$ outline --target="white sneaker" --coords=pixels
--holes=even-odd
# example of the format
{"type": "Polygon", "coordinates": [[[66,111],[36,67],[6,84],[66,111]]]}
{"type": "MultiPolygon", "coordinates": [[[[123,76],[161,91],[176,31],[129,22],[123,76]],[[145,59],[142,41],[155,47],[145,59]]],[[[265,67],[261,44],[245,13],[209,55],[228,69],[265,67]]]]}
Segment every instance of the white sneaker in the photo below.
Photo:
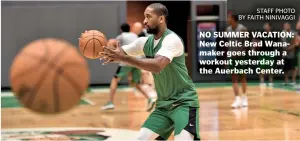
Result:
{"type": "Polygon", "coordinates": [[[242,99],[242,103],[241,101],[242,105],[241,103],[242,107],[248,107],[248,100],[247,96],[243,96],[242,99]]]}
{"type": "Polygon", "coordinates": [[[102,107],[100,108],[103,110],[115,109],[114,108],[114,104],[111,102],[109,102],[102,107]]]}
{"type": "Polygon", "coordinates": [[[273,87],[275,85],[273,83],[269,83],[269,87],[273,87]]]}
{"type": "Polygon", "coordinates": [[[260,87],[266,87],[266,83],[260,83],[260,87]]]}
{"type": "Polygon", "coordinates": [[[237,108],[241,107],[241,100],[239,96],[236,96],[234,103],[230,106],[233,108],[237,108]]]}

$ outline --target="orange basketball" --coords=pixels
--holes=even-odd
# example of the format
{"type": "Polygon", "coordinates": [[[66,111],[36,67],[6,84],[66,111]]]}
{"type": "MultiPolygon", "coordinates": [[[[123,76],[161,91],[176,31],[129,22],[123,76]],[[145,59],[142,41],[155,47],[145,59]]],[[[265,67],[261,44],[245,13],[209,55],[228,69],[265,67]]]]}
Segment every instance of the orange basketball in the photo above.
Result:
{"type": "Polygon", "coordinates": [[[22,49],[13,61],[10,72],[10,80],[12,89],[14,94],[23,106],[32,110],[33,111],[40,113],[54,114],[66,111],[79,104],[81,98],[89,83],[89,72],[87,63],[74,46],[63,40],[49,38],[45,39],[41,39],[31,42],[22,49]]]}
{"type": "Polygon", "coordinates": [[[90,59],[96,59],[100,57],[98,53],[103,51],[103,46],[106,46],[107,44],[107,40],[104,34],[99,31],[95,30],[90,30],[83,33],[82,34],[79,40],[79,48],[82,55],[90,59]]]}

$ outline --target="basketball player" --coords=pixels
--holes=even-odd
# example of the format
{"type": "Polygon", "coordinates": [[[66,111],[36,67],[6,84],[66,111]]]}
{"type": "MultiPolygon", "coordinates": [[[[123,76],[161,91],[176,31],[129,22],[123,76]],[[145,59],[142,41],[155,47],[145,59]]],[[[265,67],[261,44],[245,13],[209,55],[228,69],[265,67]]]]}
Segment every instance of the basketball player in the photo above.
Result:
{"type": "MultiPolygon", "coordinates": [[[[141,87],[146,91],[147,91],[149,97],[153,98],[157,97],[157,94],[154,85],[155,87],[153,77],[151,73],[151,72],[145,70],[141,70],[142,79],[141,80],[141,87]]],[[[143,26],[140,22],[135,22],[132,27],[132,32],[134,33],[140,37],[145,37],[150,35],[148,34],[144,31],[143,26]]],[[[143,57],[145,57],[144,55],[143,57]]]]}
{"type": "MultiPolygon", "coordinates": [[[[110,89],[110,98],[108,103],[107,103],[102,107],[100,108],[103,110],[114,109],[113,98],[114,100],[114,95],[115,95],[118,83],[121,79],[129,75],[130,72],[132,81],[128,83],[130,83],[133,86],[140,92],[148,99],[148,106],[147,111],[149,111],[153,108],[155,101],[155,100],[149,97],[144,89],[141,88],[139,84],[140,83],[141,75],[141,70],[137,68],[130,66],[127,65],[123,63],[120,63],[116,73],[114,77],[111,82],[110,89]]],[[[131,32],[129,32],[130,30],[130,26],[126,23],[121,25],[121,29],[122,33],[118,36],[117,35],[117,39],[122,45],[126,45],[133,42],[134,41],[138,38],[137,35],[131,32]]]]}
{"type": "Polygon", "coordinates": [[[133,25],[132,32],[136,34],[140,37],[144,37],[149,36],[145,30],[144,32],[143,25],[139,22],[135,22],[133,25]]]}
{"type": "MultiPolygon", "coordinates": [[[[263,41],[263,46],[260,48],[256,48],[259,49],[261,51],[274,51],[274,48],[270,47],[266,47],[265,41],[271,41],[269,40],[276,42],[279,40],[275,38],[260,38],[262,39],[259,39],[263,41]]],[[[271,23],[267,22],[264,25],[264,32],[272,32],[272,28],[271,23]]],[[[267,74],[260,74],[260,86],[264,87],[266,86],[265,79],[265,75],[267,74]]],[[[265,59],[266,60],[275,60],[275,58],[270,56],[266,56],[268,55],[264,56],[259,56],[260,61],[261,60],[265,59]]],[[[267,75],[269,76],[269,87],[273,87],[273,75],[271,74],[267,75]]],[[[274,66],[266,65],[260,65],[260,68],[264,69],[268,69],[275,68],[274,66]]]]}
{"type": "Polygon", "coordinates": [[[106,64],[115,61],[121,61],[135,66],[141,69],[152,72],[158,97],[155,110],[150,115],[143,125],[136,140],[151,140],[155,139],[162,140],[167,140],[174,129],[175,131],[175,141],[183,140],[190,141],[200,138],[198,126],[199,126],[199,108],[198,95],[194,85],[190,77],[189,77],[185,62],[184,49],[184,45],[180,37],[175,33],[167,28],[168,9],[165,6],[159,3],[153,3],[146,8],[144,14],[145,17],[144,24],[150,36],[146,37],[141,37],[133,43],[114,49],[109,47],[105,47],[108,51],[100,53],[102,59],[108,60],[102,64],[106,64]],[[131,56],[142,55],[144,54],[147,58],[138,59],[131,56]]]}
{"type": "MultiPolygon", "coordinates": [[[[296,26],[297,36],[296,34],[295,44],[297,48],[296,47],[297,64],[296,71],[296,75],[298,74],[300,77],[300,15],[297,23],[296,26]]],[[[300,83],[299,85],[300,81],[298,84],[298,87],[296,88],[300,88],[300,83]]]]}
{"type": "MultiPolygon", "coordinates": [[[[235,100],[232,104],[231,107],[233,108],[246,107],[248,106],[248,102],[246,94],[247,84],[247,79],[245,74],[232,74],[232,78],[233,88],[235,96],[235,100]],[[239,76],[241,78],[242,88],[242,96],[240,96],[239,91],[238,80],[239,76]]],[[[238,18],[237,15],[229,14],[228,17],[228,23],[229,25],[226,30],[228,32],[242,32],[247,31],[246,27],[238,22],[238,18]]],[[[247,58],[244,56],[232,56],[228,59],[232,59],[233,65],[230,65],[230,69],[233,69],[235,66],[235,61],[233,60],[243,60],[247,58]]],[[[247,49],[244,47],[230,47],[229,46],[228,51],[244,51],[247,49]]],[[[241,65],[239,65],[235,68],[238,69],[245,69],[245,66],[241,65]]],[[[240,41],[244,39],[240,39],[230,38],[232,39],[228,39],[233,41],[238,40],[240,41]]]]}
{"type": "MultiPolygon", "coordinates": [[[[283,49],[288,52],[286,56],[284,56],[284,69],[283,67],[284,73],[284,85],[287,86],[289,81],[289,72],[292,72],[292,81],[291,85],[294,86],[296,86],[297,65],[296,49],[292,42],[293,40],[293,38],[282,38],[282,42],[285,42],[290,43],[290,46],[289,46],[283,49]]],[[[296,36],[296,32],[291,29],[291,25],[287,22],[283,24],[283,31],[281,32],[294,32],[296,36]]]]}
{"type": "Polygon", "coordinates": [[[300,88],[300,87],[299,83],[297,87],[297,80],[296,82],[297,74],[299,75],[300,73],[300,17],[297,23],[296,26],[295,38],[293,39],[291,44],[289,48],[287,49],[289,50],[293,50],[294,48],[295,54],[295,74],[294,72],[293,77],[292,79],[295,80],[293,84],[295,88],[300,88]]]}

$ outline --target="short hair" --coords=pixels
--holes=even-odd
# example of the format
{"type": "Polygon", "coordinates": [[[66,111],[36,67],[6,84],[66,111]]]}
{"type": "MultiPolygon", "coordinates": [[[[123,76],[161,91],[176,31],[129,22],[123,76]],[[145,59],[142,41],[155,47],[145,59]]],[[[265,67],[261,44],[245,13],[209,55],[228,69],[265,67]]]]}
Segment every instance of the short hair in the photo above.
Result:
{"type": "Polygon", "coordinates": [[[166,22],[168,21],[168,17],[169,15],[168,10],[165,5],[164,5],[160,3],[154,3],[152,4],[151,4],[147,7],[153,8],[155,13],[160,16],[163,16],[161,15],[165,16],[166,22]]]}
{"type": "Polygon", "coordinates": [[[272,26],[272,25],[270,21],[268,21],[266,22],[264,23],[270,25],[268,26],[272,26]]]}
{"type": "Polygon", "coordinates": [[[129,32],[130,30],[130,25],[126,23],[123,23],[121,26],[121,30],[124,32],[129,32]]]}
{"type": "Polygon", "coordinates": [[[232,14],[229,15],[231,16],[233,20],[237,22],[238,20],[238,15],[232,14]]]}

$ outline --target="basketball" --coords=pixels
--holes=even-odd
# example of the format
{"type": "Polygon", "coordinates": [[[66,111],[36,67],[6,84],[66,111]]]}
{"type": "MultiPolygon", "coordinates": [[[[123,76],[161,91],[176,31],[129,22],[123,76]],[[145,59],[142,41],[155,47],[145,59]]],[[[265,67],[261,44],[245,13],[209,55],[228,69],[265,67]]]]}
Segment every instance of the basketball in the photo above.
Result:
{"type": "Polygon", "coordinates": [[[104,34],[99,31],[95,30],[90,30],[81,34],[81,36],[79,40],[79,48],[82,55],[90,59],[96,59],[100,57],[98,53],[103,51],[103,46],[106,46],[107,44],[107,40],[104,34]]]}
{"type": "Polygon", "coordinates": [[[89,73],[88,66],[84,59],[73,45],[63,40],[57,39],[48,38],[36,40],[26,45],[17,55],[14,59],[10,71],[10,82],[15,96],[25,108],[27,108],[35,112],[49,114],[53,114],[63,112],[69,110],[73,107],[78,104],[84,92],[87,88],[89,83],[89,73]]]}

